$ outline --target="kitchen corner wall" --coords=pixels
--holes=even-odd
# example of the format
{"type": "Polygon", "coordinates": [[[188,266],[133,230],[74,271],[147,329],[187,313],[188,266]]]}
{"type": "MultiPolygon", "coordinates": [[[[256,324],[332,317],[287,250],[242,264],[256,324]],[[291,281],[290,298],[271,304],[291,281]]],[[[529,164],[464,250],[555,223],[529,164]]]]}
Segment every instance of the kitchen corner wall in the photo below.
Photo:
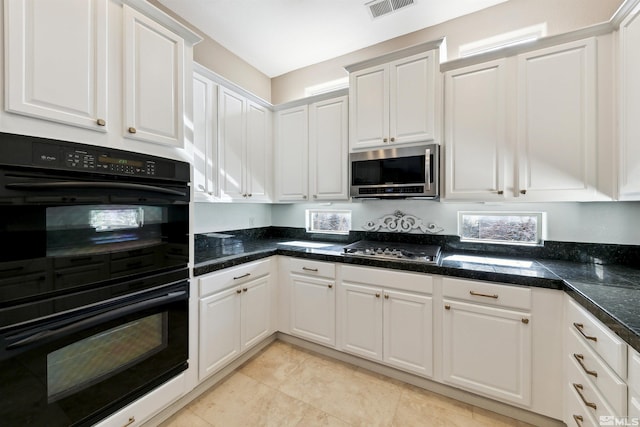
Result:
{"type": "Polygon", "coordinates": [[[546,240],[573,242],[640,245],[640,202],[540,203],[485,204],[477,203],[453,203],[411,200],[389,201],[372,200],[350,203],[282,204],[274,205],[264,204],[196,203],[194,211],[194,233],[200,233],[271,226],[277,226],[305,228],[305,209],[347,209],[352,211],[352,230],[360,230],[367,221],[392,213],[396,210],[419,217],[426,223],[434,223],[443,228],[442,234],[457,235],[457,211],[494,211],[547,212],[547,231],[546,240]]]}

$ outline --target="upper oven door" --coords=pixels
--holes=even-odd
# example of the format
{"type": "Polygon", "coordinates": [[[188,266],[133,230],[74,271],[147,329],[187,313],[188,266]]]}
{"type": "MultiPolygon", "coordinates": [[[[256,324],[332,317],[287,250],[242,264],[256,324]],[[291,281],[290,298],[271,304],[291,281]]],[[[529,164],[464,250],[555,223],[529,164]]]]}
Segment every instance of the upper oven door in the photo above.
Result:
{"type": "Polygon", "coordinates": [[[132,180],[103,180],[56,174],[46,175],[5,169],[0,176],[0,243],[0,307],[54,294],[65,293],[79,287],[91,287],[114,281],[185,268],[188,264],[189,198],[187,186],[153,184],[132,180]]]}

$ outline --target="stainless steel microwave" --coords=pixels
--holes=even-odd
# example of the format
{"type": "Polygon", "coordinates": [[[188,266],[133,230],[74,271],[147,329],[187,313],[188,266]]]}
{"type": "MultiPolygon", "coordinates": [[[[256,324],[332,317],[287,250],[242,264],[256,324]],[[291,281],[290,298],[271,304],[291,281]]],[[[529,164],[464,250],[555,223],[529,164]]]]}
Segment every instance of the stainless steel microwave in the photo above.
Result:
{"type": "Polygon", "coordinates": [[[351,185],[350,194],[352,198],[416,198],[439,199],[439,144],[429,144],[418,146],[383,149],[352,153],[350,154],[351,172],[351,185]]]}

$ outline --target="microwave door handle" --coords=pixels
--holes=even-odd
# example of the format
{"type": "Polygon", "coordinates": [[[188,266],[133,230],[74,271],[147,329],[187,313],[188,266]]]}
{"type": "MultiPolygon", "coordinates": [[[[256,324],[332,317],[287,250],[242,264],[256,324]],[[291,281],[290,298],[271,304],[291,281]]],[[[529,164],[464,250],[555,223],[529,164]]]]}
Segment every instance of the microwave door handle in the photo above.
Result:
{"type": "Polygon", "coordinates": [[[432,177],[431,172],[431,149],[427,147],[425,154],[425,179],[427,188],[430,192],[431,188],[432,177]]]}
{"type": "Polygon", "coordinates": [[[5,187],[9,189],[41,190],[66,188],[77,189],[122,189],[148,191],[165,194],[169,194],[179,196],[186,196],[185,192],[154,186],[141,184],[112,182],[72,181],[59,181],[55,182],[34,182],[14,183],[6,184],[5,187]]]}
{"type": "Polygon", "coordinates": [[[74,332],[89,328],[114,319],[148,309],[184,299],[187,292],[185,291],[169,292],[162,296],[143,301],[112,310],[90,317],[84,319],[59,328],[48,329],[40,331],[21,339],[17,337],[7,337],[7,341],[14,339],[19,340],[6,346],[6,350],[14,350],[37,342],[45,339],[57,336],[64,336],[74,332]]]}

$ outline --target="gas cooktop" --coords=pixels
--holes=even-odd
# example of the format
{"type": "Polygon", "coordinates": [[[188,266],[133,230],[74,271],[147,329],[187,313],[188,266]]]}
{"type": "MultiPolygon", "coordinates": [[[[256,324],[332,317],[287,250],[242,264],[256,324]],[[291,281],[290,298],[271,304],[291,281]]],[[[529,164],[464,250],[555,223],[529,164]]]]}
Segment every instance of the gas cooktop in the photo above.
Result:
{"type": "Polygon", "coordinates": [[[363,257],[376,259],[395,260],[408,261],[429,264],[436,264],[440,261],[441,250],[440,246],[432,245],[424,245],[394,242],[386,242],[370,241],[362,240],[343,247],[343,256],[363,257]]]}

